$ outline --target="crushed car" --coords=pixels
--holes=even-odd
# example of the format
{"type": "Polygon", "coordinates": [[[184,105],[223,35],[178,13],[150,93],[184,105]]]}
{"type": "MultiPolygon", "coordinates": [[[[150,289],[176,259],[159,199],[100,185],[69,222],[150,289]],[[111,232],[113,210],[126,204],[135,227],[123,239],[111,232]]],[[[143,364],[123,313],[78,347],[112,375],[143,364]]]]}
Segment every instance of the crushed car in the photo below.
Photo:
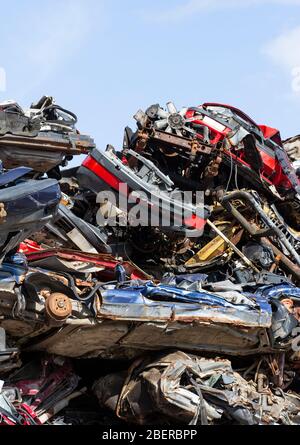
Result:
{"type": "Polygon", "coordinates": [[[265,125],[259,125],[242,111],[230,105],[211,103],[179,109],[170,101],[166,107],[156,104],[134,114],[137,129],[125,128],[123,147],[119,150],[110,145],[104,150],[99,149],[92,138],[77,131],[77,115],[56,103],[53,97],[45,96],[25,110],[15,101],[0,102],[0,425],[62,425],[119,423],[213,425],[233,424],[252,425],[297,425],[300,421],[300,177],[297,169],[298,137],[283,142],[278,130],[265,125]],[[66,168],[72,157],[83,154],[87,156],[79,167],[66,168]]]}

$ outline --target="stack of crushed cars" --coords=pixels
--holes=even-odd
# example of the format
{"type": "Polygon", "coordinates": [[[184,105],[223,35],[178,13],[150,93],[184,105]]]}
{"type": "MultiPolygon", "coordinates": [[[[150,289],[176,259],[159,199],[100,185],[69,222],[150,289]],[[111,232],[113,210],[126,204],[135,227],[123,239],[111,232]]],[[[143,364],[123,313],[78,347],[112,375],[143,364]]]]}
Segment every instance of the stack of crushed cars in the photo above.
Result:
{"type": "Polygon", "coordinates": [[[274,425],[295,425],[300,423],[300,183],[296,160],[300,158],[299,136],[283,143],[278,130],[257,124],[243,112],[231,106],[211,103],[179,110],[170,101],[165,108],[157,104],[135,114],[137,129],[125,128],[123,149],[118,151],[109,145],[105,151],[98,150],[92,138],[78,132],[76,114],[57,105],[52,97],[46,96],[25,111],[14,101],[0,104],[0,424],[17,425],[121,424],[126,422],[144,425],[158,424],[221,425],[227,424],[274,425]],[[66,168],[72,157],[83,154],[87,156],[80,167],[66,168]]]}

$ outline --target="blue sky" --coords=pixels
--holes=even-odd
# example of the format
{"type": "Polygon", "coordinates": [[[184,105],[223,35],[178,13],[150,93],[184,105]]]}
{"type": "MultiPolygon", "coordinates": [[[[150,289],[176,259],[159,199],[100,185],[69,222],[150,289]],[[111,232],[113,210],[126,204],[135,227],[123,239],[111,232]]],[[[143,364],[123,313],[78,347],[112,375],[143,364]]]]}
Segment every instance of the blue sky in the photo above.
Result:
{"type": "Polygon", "coordinates": [[[300,93],[292,88],[293,70],[300,69],[300,0],[53,0],[10,0],[0,0],[1,12],[0,67],[6,70],[7,88],[1,95],[2,99],[15,99],[25,107],[44,94],[53,95],[59,104],[74,111],[79,117],[78,129],[92,135],[101,149],[109,143],[121,148],[124,126],[133,125],[132,116],[140,108],[144,108],[153,103],[163,104],[172,99],[178,106],[197,105],[206,101],[218,101],[234,105],[244,110],[258,122],[278,127],[284,138],[300,133],[300,93]]]}

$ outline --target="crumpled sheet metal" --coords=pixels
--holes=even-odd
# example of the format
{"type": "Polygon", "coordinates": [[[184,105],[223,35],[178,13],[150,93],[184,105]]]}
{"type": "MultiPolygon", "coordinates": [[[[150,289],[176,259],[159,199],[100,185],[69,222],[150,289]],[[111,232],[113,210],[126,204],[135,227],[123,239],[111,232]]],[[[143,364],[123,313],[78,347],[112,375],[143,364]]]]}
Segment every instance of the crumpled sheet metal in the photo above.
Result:
{"type": "MultiPolygon", "coordinates": [[[[143,351],[177,347],[191,351],[204,351],[209,350],[221,353],[247,355],[256,352],[271,352],[276,345],[272,343],[269,331],[272,327],[272,307],[265,299],[253,296],[252,298],[235,291],[228,296],[228,292],[193,291],[169,285],[156,285],[151,282],[130,282],[126,284],[103,284],[72,278],[68,274],[62,273],[30,269],[22,271],[23,277],[19,301],[14,291],[18,283],[10,282],[10,288],[0,302],[1,312],[7,316],[0,323],[11,337],[18,339],[18,344],[26,349],[43,351],[68,357],[84,357],[108,354],[112,349],[118,357],[118,348],[123,355],[123,349],[143,351]],[[58,318],[57,324],[53,322],[53,313],[49,312],[47,301],[57,294],[62,295],[62,301],[67,301],[70,309],[66,317],[58,318]],[[83,291],[77,288],[83,286],[83,291]],[[14,316],[10,315],[13,310],[14,316]]],[[[78,273],[81,277],[81,263],[78,263],[78,273]]],[[[227,288],[229,284],[223,283],[221,288],[227,288]]]]}
{"type": "MultiPolygon", "coordinates": [[[[75,256],[68,253],[63,265],[69,273],[49,271],[22,267],[11,269],[14,273],[10,281],[1,283],[2,298],[0,302],[1,312],[5,315],[0,324],[6,331],[8,335],[16,340],[19,347],[69,357],[102,357],[106,356],[123,357],[127,349],[129,357],[136,356],[142,351],[176,348],[192,352],[208,351],[240,356],[258,353],[267,353],[290,350],[293,329],[298,323],[296,318],[277,300],[268,301],[268,294],[273,295],[276,289],[290,293],[297,293],[297,288],[286,285],[273,286],[269,289],[263,286],[261,292],[251,294],[242,292],[242,286],[233,284],[229,281],[201,285],[207,275],[201,274],[169,277],[164,285],[136,280],[124,283],[99,284],[96,280],[82,277],[82,262],[74,263],[75,256]],[[69,302],[70,313],[53,324],[53,314],[49,313],[46,300],[57,293],[69,302]],[[15,292],[21,284],[19,300],[15,292]],[[279,322],[282,315],[286,323],[279,322]],[[210,291],[202,289],[201,286],[208,287],[210,291]],[[74,274],[72,280],[70,274],[72,269],[74,274]]],[[[84,255],[85,260],[96,257],[84,255]]],[[[50,258],[54,258],[52,250],[50,258]]]]}
{"type": "Polygon", "coordinates": [[[24,113],[16,103],[2,104],[3,109],[16,109],[16,116],[1,114],[0,123],[2,161],[4,168],[18,167],[11,171],[0,170],[0,187],[3,198],[0,203],[1,232],[7,243],[1,243],[0,298],[0,329],[5,335],[0,338],[0,377],[6,372],[3,399],[8,396],[14,423],[23,422],[15,408],[22,401],[27,424],[46,422],[72,398],[83,394],[78,388],[79,378],[68,366],[49,374],[54,383],[45,389],[43,377],[32,382],[43,401],[27,399],[26,382],[15,382],[11,373],[29,353],[42,352],[72,359],[89,358],[126,360],[131,369],[102,377],[94,387],[102,405],[129,422],[147,423],[224,424],[299,424],[299,395],[286,391],[299,385],[300,354],[295,351],[300,318],[300,269],[293,262],[300,264],[300,181],[288,158],[295,160],[298,151],[288,147],[285,153],[278,130],[259,125],[235,107],[208,104],[179,111],[170,101],[165,111],[157,104],[135,115],[139,127],[136,133],[126,128],[123,151],[119,154],[110,145],[105,153],[97,150],[91,138],[80,134],[75,127],[76,115],[56,105],[53,98],[45,96],[24,113]],[[202,210],[200,217],[185,220],[179,231],[173,225],[143,228],[122,226],[129,213],[109,202],[100,211],[119,218],[117,227],[99,223],[96,192],[113,189],[116,193],[120,181],[126,182],[131,191],[145,191],[148,200],[153,194],[162,198],[155,211],[164,215],[169,209],[176,220],[181,207],[176,197],[175,209],[168,208],[174,193],[192,189],[193,199],[187,206],[194,213],[197,207],[202,210]],[[51,205],[47,221],[29,193],[31,183],[51,205]],[[65,171],[60,170],[74,154],[90,154],[81,167],[65,171]],[[29,196],[19,204],[12,235],[10,219],[19,194],[27,190],[29,196]],[[46,196],[38,172],[47,174],[52,193],[46,196]],[[30,220],[28,231],[24,231],[22,208],[30,220]],[[25,121],[33,125],[25,131],[21,124],[25,121]],[[247,370],[235,369],[246,362],[247,370]],[[197,191],[203,192],[204,200],[198,199],[197,191]],[[22,388],[24,393],[19,402],[18,393],[22,388]]]}
{"type": "Polygon", "coordinates": [[[101,294],[98,314],[100,318],[102,317],[120,320],[159,321],[205,322],[230,324],[243,327],[263,327],[267,328],[271,326],[272,315],[270,307],[264,301],[261,307],[258,303],[256,307],[252,301],[240,305],[231,303],[226,299],[227,295],[221,297],[222,293],[216,294],[205,292],[190,292],[166,286],[153,286],[149,286],[138,288],[103,290],[101,294]]]}
{"type": "Polygon", "coordinates": [[[216,424],[229,423],[249,425],[257,425],[284,424],[288,425],[300,423],[300,397],[295,394],[273,393],[269,390],[263,394],[257,391],[257,387],[252,381],[248,382],[238,373],[233,371],[230,361],[217,358],[211,359],[190,355],[180,351],[167,354],[161,354],[156,357],[142,359],[134,363],[123,382],[121,391],[122,375],[116,374],[104,377],[94,384],[94,391],[99,400],[100,404],[113,409],[120,418],[131,423],[146,424],[158,423],[163,424],[216,424]]]}
{"type": "Polygon", "coordinates": [[[71,160],[73,155],[79,155],[88,153],[95,148],[95,143],[89,136],[81,134],[76,130],[77,117],[71,112],[57,105],[52,97],[44,97],[35,105],[39,108],[30,108],[24,111],[16,102],[10,101],[0,104],[0,138],[1,160],[6,169],[23,166],[33,168],[36,172],[43,173],[51,171],[60,165],[65,165],[67,158],[71,160]]]}
{"type": "MultiPolygon", "coordinates": [[[[114,276],[114,271],[116,267],[121,262],[117,258],[109,254],[96,254],[83,252],[74,250],[62,249],[44,249],[37,252],[29,252],[27,255],[27,259],[32,266],[39,265],[39,261],[43,261],[45,259],[53,257],[64,260],[71,260],[79,262],[92,264],[96,267],[104,267],[107,272],[111,272],[110,276],[114,276]]],[[[151,276],[147,274],[137,266],[128,261],[122,261],[122,264],[128,275],[134,278],[146,279],[151,279],[151,276]]]]}
{"type": "Polygon", "coordinates": [[[298,135],[293,137],[292,137],[284,141],[284,147],[288,154],[291,160],[291,161],[296,162],[298,163],[300,160],[300,135],[298,135]]]}
{"type": "Polygon", "coordinates": [[[39,425],[44,424],[48,421],[65,407],[68,406],[69,401],[83,394],[87,389],[82,387],[79,391],[75,391],[79,385],[80,379],[75,373],[71,362],[61,357],[54,357],[48,356],[40,360],[38,359],[31,362],[9,376],[9,379],[2,383],[0,390],[0,425],[39,425]]]}

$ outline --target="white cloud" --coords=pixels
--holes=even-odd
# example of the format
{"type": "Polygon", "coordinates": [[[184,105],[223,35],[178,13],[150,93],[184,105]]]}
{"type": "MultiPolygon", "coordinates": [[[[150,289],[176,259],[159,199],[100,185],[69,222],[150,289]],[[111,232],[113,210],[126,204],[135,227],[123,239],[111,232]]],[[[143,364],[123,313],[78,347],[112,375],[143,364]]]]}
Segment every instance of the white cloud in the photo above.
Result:
{"type": "Polygon", "coordinates": [[[274,64],[278,66],[286,73],[290,80],[291,91],[298,96],[300,95],[300,53],[299,49],[300,45],[300,26],[297,27],[283,33],[265,45],[262,49],[262,53],[268,57],[274,64]]]}
{"type": "Polygon", "coordinates": [[[213,11],[231,8],[245,8],[245,7],[265,4],[294,5],[300,5],[300,0],[224,0],[186,0],[170,8],[154,12],[144,11],[143,15],[148,19],[156,21],[179,21],[196,14],[213,12],[213,11]]]}
{"type": "Polygon", "coordinates": [[[263,53],[267,55],[273,62],[280,66],[284,69],[290,72],[296,67],[300,67],[300,26],[285,32],[264,46],[263,53]]]}

